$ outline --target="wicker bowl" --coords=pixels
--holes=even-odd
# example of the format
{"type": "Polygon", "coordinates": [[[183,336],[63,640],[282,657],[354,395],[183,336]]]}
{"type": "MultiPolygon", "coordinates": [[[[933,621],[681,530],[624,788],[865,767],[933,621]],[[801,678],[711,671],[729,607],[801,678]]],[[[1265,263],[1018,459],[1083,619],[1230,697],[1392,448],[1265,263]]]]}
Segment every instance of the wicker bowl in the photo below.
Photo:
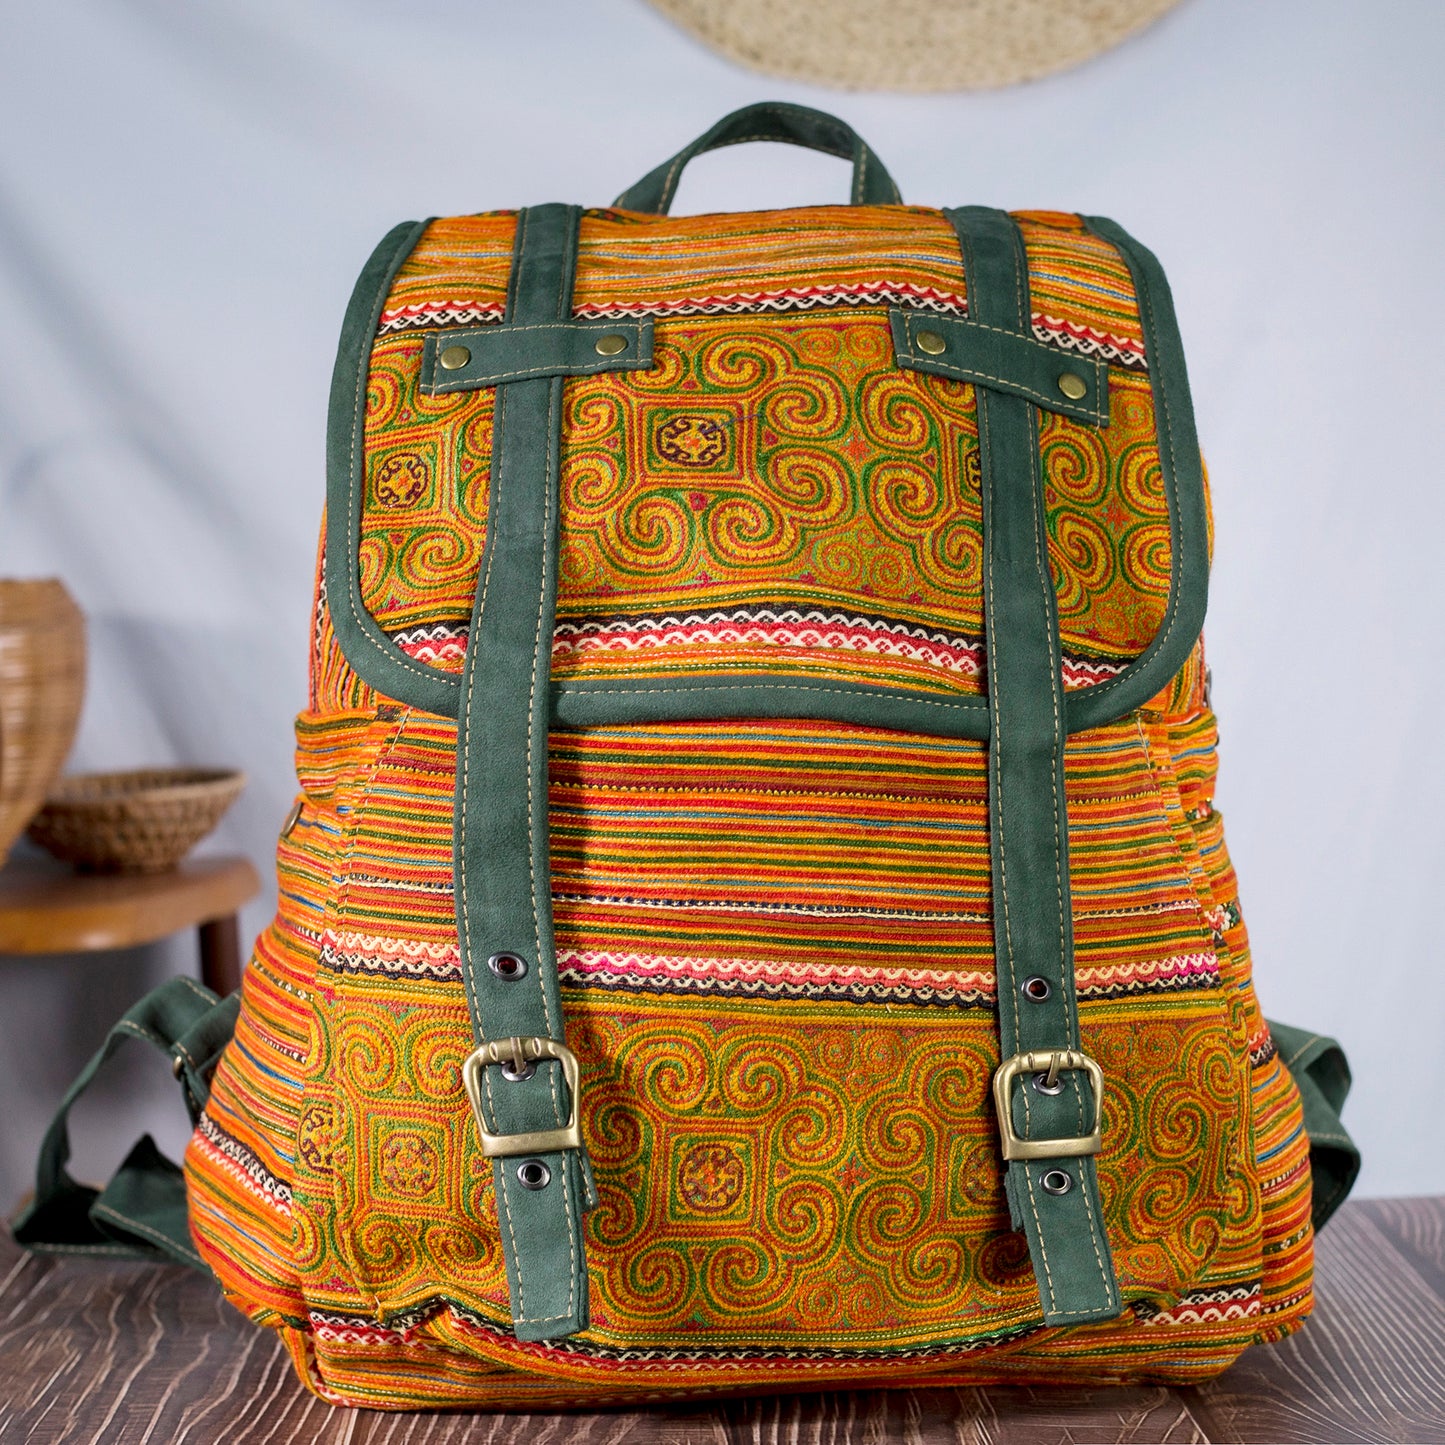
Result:
{"type": "Polygon", "coordinates": [[[174,868],[195,844],[212,831],[246,784],[243,772],[209,769],[149,769],[115,773],[74,775],[60,779],[28,827],[29,836],[56,857],[86,872],[157,873],[174,868]]]}

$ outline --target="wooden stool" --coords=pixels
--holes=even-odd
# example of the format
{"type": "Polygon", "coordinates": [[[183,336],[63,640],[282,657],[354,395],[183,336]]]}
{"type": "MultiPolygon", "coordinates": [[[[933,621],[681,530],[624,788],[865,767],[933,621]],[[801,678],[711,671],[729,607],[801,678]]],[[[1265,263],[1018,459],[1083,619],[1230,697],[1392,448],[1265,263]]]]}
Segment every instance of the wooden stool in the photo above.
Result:
{"type": "Polygon", "coordinates": [[[237,914],[239,907],[259,892],[261,880],[251,862],[240,857],[185,860],[174,871],[149,875],[78,874],[49,861],[30,858],[12,859],[0,873],[0,953],[47,954],[112,950],[154,942],[188,927],[198,927],[202,983],[222,997],[239,987],[242,969],[237,914]]]}

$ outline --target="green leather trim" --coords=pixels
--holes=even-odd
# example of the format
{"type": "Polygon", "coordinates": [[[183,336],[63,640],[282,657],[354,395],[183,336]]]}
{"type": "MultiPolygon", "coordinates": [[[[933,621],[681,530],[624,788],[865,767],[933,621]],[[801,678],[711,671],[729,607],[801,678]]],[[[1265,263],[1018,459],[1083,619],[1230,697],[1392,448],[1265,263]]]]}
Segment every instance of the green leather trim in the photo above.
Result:
{"type": "Polygon", "coordinates": [[[432,713],[455,717],[460,679],[407,656],[378,626],[363,603],[358,562],[365,479],[364,427],[372,348],[382,309],[394,278],[429,222],[405,222],[394,228],[378,245],[357,280],[344,319],[331,385],[327,440],[327,529],[323,582],[337,640],[348,661],[362,680],[385,695],[432,713]]]}
{"type": "MultiPolygon", "coordinates": [[[[458,723],[454,875],[462,970],[476,1042],[517,1036],[564,1040],[552,923],[548,823],[547,741],[551,720],[549,680],[557,582],[559,475],[563,380],[557,376],[504,382],[497,391],[487,538],[472,618],[458,723]],[[488,965],[489,956],[512,953],[528,965],[520,978],[502,979],[488,965]]],[[[526,1189],[518,1179],[519,1157],[493,1160],[493,1178],[516,1336],[531,1341],[559,1338],[587,1328],[588,1283],[582,1225],[590,1187],[580,1150],[538,1154],[551,1178],[542,1189],[526,1189]]],[[[580,209],[546,204],[519,213],[506,321],[512,327],[555,324],[569,317],[580,209]]],[[[495,1064],[482,1070],[482,1090],[489,1131],[511,1133],[562,1128],[573,1109],[558,1063],[543,1060],[530,1077],[509,1081],[495,1064]]]]}
{"type": "Polygon", "coordinates": [[[137,1143],[103,1191],[75,1182],[66,1168],[71,1154],[67,1120],[71,1109],[90,1086],[101,1068],[127,1039],[142,1039],[170,1055],[184,1082],[187,1105],[194,1123],[209,1094],[209,1071],[233,1031],[238,1009],[236,996],[223,1000],[187,978],[172,978],[140,1000],[120,1020],[68,1090],[41,1144],[34,1197],[12,1223],[15,1241],[31,1250],[164,1258],[207,1270],[189,1235],[184,1179],[178,1167],[159,1152],[149,1134],[137,1143]]]}
{"type": "MultiPolygon", "coordinates": [[[[1056,600],[1051,572],[1035,407],[1019,395],[980,384],[977,399],[985,548],[984,569],[985,628],[991,725],[988,762],[994,941],[1001,1057],[1038,1050],[1076,1050],[1080,1047],[1076,1004],[1064,773],[1065,722],[1056,600]],[[1050,984],[1047,1000],[1037,1003],[1022,996],[1024,981],[1037,974],[1050,984]]],[[[1060,1326],[1116,1317],[1122,1309],[1104,1225],[1094,1159],[1055,1156],[1009,1162],[1005,1181],[1014,1219],[1027,1238],[1046,1325],[1060,1326]],[[1072,1181],[1067,1193],[1050,1194],[1040,1181],[1060,1170],[1072,1181]]],[[[1019,230],[1005,212],[973,207],[946,212],[959,235],[973,319],[987,327],[1010,328],[1022,338],[1029,325],[1026,258],[1019,230]]],[[[1014,1130],[1030,1142],[1088,1134],[1095,1104],[1085,1077],[1075,1070],[1058,1076],[1065,1087],[1054,1097],[1036,1091],[1027,1075],[1017,1081],[1010,1096],[1014,1130]]]]}
{"type": "Polygon", "coordinates": [[[734,111],[617,197],[614,205],[621,209],[665,215],[671,205],[682,168],[695,156],[721,147],[755,141],[774,141],[794,144],[853,161],[853,175],[849,201],[856,205],[902,204],[900,193],[885,167],[852,127],[836,117],[808,107],[782,102],[760,102],[734,111]]]}
{"type": "Polygon", "coordinates": [[[188,1110],[193,1120],[198,1118],[208,1099],[211,1078],[222,1053],[234,1034],[240,1007],[240,990],[221,999],[199,1017],[197,1021],[176,1038],[170,1049],[173,1067],[182,1086],[188,1110]]]}
{"type": "Polygon", "coordinates": [[[945,697],[880,686],[783,678],[773,675],[736,674],[725,676],[701,676],[663,685],[595,680],[582,680],[553,685],[553,724],[566,728],[670,721],[800,717],[979,740],[987,739],[989,728],[988,701],[983,697],[945,697]]]}
{"type": "Polygon", "coordinates": [[[1019,332],[972,321],[891,307],[889,314],[896,362],[901,368],[945,376],[1024,398],[1045,409],[1103,428],[1108,424],[1109,397],[1107,367],[1096,359],[1071,356],[1019,332]],[[1076,377],[1086,387],[1082,397],[1072,400],[1059,391],[1059,379],[1066,374],[1076,377]],[[932,333],[942,339],[944,349],[936,354],[922,351],[916,342],[919,332],[932,333]]]}
{"type": "MultiPolygon", "coordinates": [[[[1119,249],[1135,280],[1159,428],[1160,463],[1171,535],[1171,591],[1162,628],[1144,653],[1115,678],[1065,695],[1066,727],[1071,734],[1118,719],[1150,700],[1182,666],[1200,633],[1207,599],[1208,558],[1202,469],[1182,351],[1167,283],[1154,256],[1107,219],[1089,218],[1090,229],[1119,249]]],[[[357,563],[364,485],[362,434],[372,341],[393,279],[428,223],[409,221],[389,232],[364,268],[347,309],[333,377],[328,435],[328,527],[324,580],[338,642],[357,675],[384,695],[439,716],[457,717],[461,678],[409,657],[384,634],[362,604],[357,563]]],[[[552,687],[557,722],[565,726],[695,718],[813,716],[781,706],[784,700],[818,705],[820,718],[891,728],[937,730],[948,736],[987,737],[986,703],[980,698],[941,702],[889,688],[819,686],[741,676],[660,687],[652,683],[566,682],[552,687]]],[[[930,325],[969,326],[967,322],[929,317],[930,325]]],[[[572,322],[581,332],[596,329],[593,322],[572,322]]]]}
{"type": "Polygon", "coordinates": [[[1067,694],[1068,731],[1073,733],[1114,721],[1149,702],[1183,666],[1202,629],[1207,604],[1209,561],[1203,469],[1183,351],[1169,287],[1156,257],[1113,222],[1104,218],[1085,217],[1092,232],[1114,246],[1131,270],[1140,314],[1154,402],[1162,483],[1169,515],[1172,583],[1163,621],[1150,646],[1121,673],[1101,683],[1067,694]]]}
{"type": "Polygon", "coordinates": [[[523,379],[649,369],[652,365],[653,321],[649,318],[638,321],[568,321],[557,324],[517,325],[508,323],[427,333],[421,367],[421,390],[433,395],[467,391],[523,379]],[[438,350],[461,346],[470,352],[469,362],[450,370],[437,366],[438,350]],[[597,342],[603,336],[623,336],[628,344],[622,352],[605,356],[598,353],[597,342]]]}
{"type": "Polygon", "coordinates": [[[1353,1080],[1345,1053],[1334,1039],[1272,1021],[1267,1021],[1282,1064],[1297,1085],[1302,1103],[1304,1128],[1309,1141],[1312,1184],[1312,1224],[1319,1231],[1349,1195],[1361,1167],[1361,1153],[1339,1118],[1353,1080]]]}

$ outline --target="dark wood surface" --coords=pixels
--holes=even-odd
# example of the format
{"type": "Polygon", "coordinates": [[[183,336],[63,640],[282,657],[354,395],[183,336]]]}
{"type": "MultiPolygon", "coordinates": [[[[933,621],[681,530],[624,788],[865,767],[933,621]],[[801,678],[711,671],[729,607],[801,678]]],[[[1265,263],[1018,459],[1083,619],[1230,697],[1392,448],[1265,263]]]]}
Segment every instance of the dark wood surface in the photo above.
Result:
{"type": "Polygon", "coordinates": [[[332,1409],[302,1391],[276,1338],[245,1323],[201,1276],[176,1267],[23,1256],[7,1238],[0,1242],[0,1439],[6,1445],[92,1442],[96,1445],[311,1445],[558,1445],[784,1445],[903,1442],[918,1445],[1086,1445],[1095,1442],[1445,1442],[1445,1198],[1347,1204],[1319,1241],[1317,1310],[1302,1332],[1277,1346],[1255,1347],[1221,1378],[1200,1388],[926,1390],[814,1395],[577,1415],[403,1415],[332,1409]]]}
{"type": "Polygon", "coordinates": [[[219,996],[225,997],[241,986],[243,964],[240,948],[239,924],[237,914],[233,912],[221,918],[208,920],[200,924],[198,929],[201,975],[203,984],[219,996]]]}
{"type": "Polygon", "coordinates": [[[259,892],[261,882],[254,866],[243,857],[185,859],[177,868],[158,874],[83,874],[48,860],[25,857],[12,860],[0,872],[0,954],[47,954],[112,950],[150,943],[192,926],[198,928],[202,981],[220,995],[227,994],[240,984],[241,962],[236,914],[239,907],[259,892]]]}

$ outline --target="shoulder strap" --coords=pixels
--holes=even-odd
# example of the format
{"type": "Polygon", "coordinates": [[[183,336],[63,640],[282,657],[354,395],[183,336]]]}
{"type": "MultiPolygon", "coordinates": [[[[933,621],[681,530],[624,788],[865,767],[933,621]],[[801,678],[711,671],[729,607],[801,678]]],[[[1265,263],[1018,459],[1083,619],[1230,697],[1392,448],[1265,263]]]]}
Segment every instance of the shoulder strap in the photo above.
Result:
{"type": "Polygon", "coordinates": [[[141,1138],[103,1191],[76,1182],[66,1168],[70,1155],[68,1113],[118,1047],[129,1038],[142,1039],[170,1055],[194,1123],[209,1096],[209,1077],[234,1028],[239,1006],[238,994],[222,999],[192,980],[177,976],[149,993],[123,1016],[67,1092],[43,1140],[38,1162],[35,1195],[12,1224],[14,1237],[23,1247],[41,1251],[153,1257],[175,1260],[202,1270],[206,1268],[189,1235],[183,1175],[177,1165],[160,1153],[149,1133],[141,1138]]]}
{"type": "MultiPolygon", "coordinates": [[[[985,628],[990,716],[989,789],[993,916],[1001,1061],[994,1088],[1012,1216],[1026,1234],[1046,1325],[1059,1326],[1115,1317],[1121,1308],[1099,1197],[1093,1154],[1099,1151],[1103,1074],[1080,1050],[1074,970],[1064,772],[1065,717],[1055,596],[1048,556],[1035,406],[1020,395],[976,384],[985,543],[985,628]]],[[[970,207],[946,212],[961,240],[971,320],[1026,336],[1031,324],[1023,238],[1006,212],[970,207]]]]}
{"type": "Polygon", "coordinates": [[[1341,1122],[1340,1113],[1353,1081],[1346,1056],[1335,1039],[1269,1020],[1268,1025],[1281,1063],[1298,1088],[1309,1149],[1312,1186],[1312,1225],[1319,1231],[1351,1192],[1361,1166],[1361,1153],[1341,1122]]]}

